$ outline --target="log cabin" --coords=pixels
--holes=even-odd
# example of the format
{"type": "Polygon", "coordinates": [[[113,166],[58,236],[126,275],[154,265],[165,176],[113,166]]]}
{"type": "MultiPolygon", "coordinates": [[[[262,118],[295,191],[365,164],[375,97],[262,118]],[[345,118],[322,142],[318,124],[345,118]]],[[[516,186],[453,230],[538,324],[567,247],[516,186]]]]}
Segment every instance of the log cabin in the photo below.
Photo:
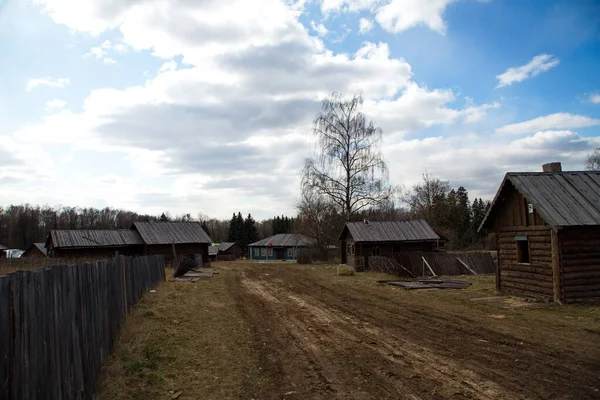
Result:
{"type": "Polygon", "coordinates": [[[410,251],[436,251],[445,249],[445,239],[438,235],[425,220],[401,221],[370,221],[366,219],[362,222],[347,222],[339,237],[341,244],[340,248],[341,254],[341,263],[353,266],[358,270],[362,270],[368,266],[368,256],[380,256],[394,258],[395,253],[410,251]]]}
{"type": "Polygon", "coordinates": [[[212,240],[208,234],[203,230],[201,222],[165,222],[152,221],[148,222],[134,222],[130,229],[139,234],[144,244],[144,254],[150,255],[155,254],[163,254],[166,261],[173,260],[174,256],[198,254],[202,256],[203,265],[210,265],[209,250],[212,240]]]}
{"type": "Polygon", "coordinates": [[[308,248],[317,244],[315,240],[300,234],[276,234],[276,235],[266,238],[248,245],[249,251],[249,256],[251,260],[288,260],[293,261],[297,260],[299,254],[301,249],[308,248]]]}
{"type": "Polygon", "coordinates": [[[507,173],[479,229],[496,233],[498,267],[496,275],[496,286],[498,291],[544,299],[564,304],[582,302],[600,301],[600,171],[563,172],[560,163],[551,163],[543,165],[543,172],[507,173]]]}

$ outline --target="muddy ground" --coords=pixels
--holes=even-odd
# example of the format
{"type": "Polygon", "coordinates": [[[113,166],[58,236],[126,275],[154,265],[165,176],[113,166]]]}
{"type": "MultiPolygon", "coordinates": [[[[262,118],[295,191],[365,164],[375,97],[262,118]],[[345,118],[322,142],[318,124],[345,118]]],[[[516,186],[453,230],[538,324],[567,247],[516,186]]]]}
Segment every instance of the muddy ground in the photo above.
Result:
{"type": "Polygon", "coordinates": [[[600,307],[559,307],[510,299],[493,300],[493,278],[475,278],[473,287],[465,290],[411,291],[375,283],[382,276],[364,273],[351,277],[336,276],[334,268],[298,266],[294,264],[236,263],[215,263],[217,274],[212,279],[194,283],[167,282],[157,289],[167,297],[144,300],[127,324],[134,324],[138,330],[126,327],[122,340],[108,363],[100,389],[100,398],[135,398],[144,396],[190,398],[305,399],[600,399],[600,307]],[[165,361],[156,366],[159,376],[156,382],[139,379],[140,372],[127,367],[123,354],[134,357],[137,349],[145,349],[139,338],[139,328],[144,327],[146,341],[155,341],[165,361]],[[197,335],[212,338],[213,346],[198,348],[195,337],[178,338],[180,327],[171,325],[174,318],[182,318],[182,329],[198,330],[197,335]],[[196,312],[177,317],[178,308],[172,298],[173,292],[181,305],[190,299],[203,297],[196,312]],[[204,384],[217,375],[221,384],[204,384]],[[179,346],[177,350],[170,350],[169,341],[179,346]],[[196,366],[186,361],[185,357],[196,360],[196,366]]]}

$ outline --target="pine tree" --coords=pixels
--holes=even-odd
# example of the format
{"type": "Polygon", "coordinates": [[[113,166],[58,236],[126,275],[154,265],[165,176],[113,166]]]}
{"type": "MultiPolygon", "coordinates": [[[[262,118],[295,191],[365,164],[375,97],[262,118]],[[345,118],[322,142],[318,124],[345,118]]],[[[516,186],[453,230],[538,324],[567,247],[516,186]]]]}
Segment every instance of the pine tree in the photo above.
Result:
{"type": "Polygon", "coordinates": [[[251,215],[252,214],[248,214],[247,218],[243,222],[243,234],[242,243],[244,247],[251,243],[258,241],[259,239],[258,231],[256,226],[255,221],[251,215]]]}
{"type": "Polygon", "coordinates": [[[233,213],[228,232],[228,242],[240,243],[242,239],[243,235],[244,224],[243,223],[243,219],[239,211],[237,215],[233,213]]]}

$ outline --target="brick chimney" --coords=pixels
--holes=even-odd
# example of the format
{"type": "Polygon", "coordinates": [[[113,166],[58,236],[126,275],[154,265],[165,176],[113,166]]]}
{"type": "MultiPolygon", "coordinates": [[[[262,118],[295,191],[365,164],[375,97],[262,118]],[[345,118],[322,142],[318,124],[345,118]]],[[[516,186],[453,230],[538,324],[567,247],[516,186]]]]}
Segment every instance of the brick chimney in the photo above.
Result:
{"type": "Polygon", "coordinates": [[[553,162],[549,163],[543,164],[542,169],[543,167],[543,172],[547,173],[548,172],[562,172],[562,169],[561,162],[553,162]]]}

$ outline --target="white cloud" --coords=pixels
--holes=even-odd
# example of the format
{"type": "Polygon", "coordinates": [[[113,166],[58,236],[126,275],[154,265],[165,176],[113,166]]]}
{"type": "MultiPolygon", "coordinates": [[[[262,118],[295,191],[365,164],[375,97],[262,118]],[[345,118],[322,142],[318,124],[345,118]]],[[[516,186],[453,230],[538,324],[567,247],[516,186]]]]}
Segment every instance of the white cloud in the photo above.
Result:
{"type": "Polygon", "coordinates": [[[26,91],[30,91],[34,89],[39,86],[46,86],[58,88],[63,88],[70,83],[69,78],[55,78],[48,77],[44,78],[39,78],[29,79],[26,86],[26,91]]]}
{"type": "Polygon", "coordinates": [[[97,59],[102,59],[107,53],[107,52],[104,48],[100,47],[92,47],[89,52],[84,55],[84,57],[89,57],[93,56],[97,59]]]}
{"type": "Polygon", "coordinates": [[[103,63],[106,65],[116,64],[117,62],[117,61],[109,57],[103,59],[103,63]]]}
{"type": "Polygon", "coordinates": [[[318,36],[322,37],[326,36],[329,32],[329,31],[323,23],[316,24],[315,21],[311,21],[311,27],[318,35],[318,36]]]}
{"type": "Polygon", "coordinates": [[[427,26],[432,30],[444,34],[446,29],[446,25],[443,18],[443,14],[447,6],[455,0],[430,0],[426,1],[418,0],[393,0],[378,9],[376,16],[377,22],[386,30],[390,32],[396,33],[421,25],[427,26]]]}
{"type": "Polygon", "coordinates": [[[559,60],[554,56],[543,53],[536,56],[528,63],[522,66],[508,68],[504,73],[497,75],[498,83],[497,88],[508,86],[525,80],[534,77],[539,74],[559,65],[559,60]]]}
{"type": "MultiPolygon", "coordinates": [[[[455,92],[446,88],[428,88],[413,81],[411,67],[405,59],[393,57],[387,44],[366,42],[353,54],[331,52],[298,21],[299,10],[286,7],[279,0],[267,0],[260,9],[250,2],[237,0],[169,1],[149,0],[145,2],[85,0],[86,8],[72,7],[57,0],[42,0],[50,16],[73,29],[95,34],[110,28],[119,30],[127,47],[148,50],[164,61],[157,74],[140,85],[120,90],[107,88],[92,91],[85,100],[81,112],[62,111],[46,116],[40,123],[23,126],[10,135],[21,143],[60,147],[61,154],[67,151],[101,152],[99,160],[112,153],[111,165],[117,160],[127,165],[119,166],[119,174],[137,183],[128,189],[125,201],[114,195],[117,207],[135,203],[139,207],[150,207],[157,202],[168,204],[173,213],[202,209],[211,215],[228,217],[236,204],[246,204],[266,216],[273,213],[292,212],[299,187],[299,172],[303,158],[311,154],[310,135],[313,117],[320,108],[320,100],[334,91],[349,93],[360,91],[364,94],[364,112],[386,132],[384,138],[396,139],[429,127],[448,127],[481,122],[496,103],[479,105],[468,100],[465,106],[455,92]],[[184,68],[178,68],[179,57],[184,68]]],[[[94,183],[79,188],[75,179],[68,183],[87,193],[80,203],[95,197],[107,198],[94,183]]],[[[117,45],[112,43],[96,46],[104,51],[114,51],[117,45]]],[[[394,154],[393,167],[399,175],[403,169],[394,154]]],[[[375,2],[362,1],[351,7],[364,7],[375,2]]],[[[415,164],[424,169],[427,157],[415,164]]],[[[65,205],[72,193],[65,189],[65,205]]],[[[422,141],[433,146],[440,141],[422,141]]],[[[396,183],[405,179],[395,175],[396,183]]]]}
{"type": "Polygon", "coordinates": [[[364,34],[370,31],[373,27],[373,22],[370,20],[366,18],[360,18],[359,23],[359,32],[363,34],[364,34]]]}
{"type": "MultiPolygon", "coordinates": [[[[425,26],[441,34],[445,34],[446,26],[443,15],[448,5],[456,0],[340,0],[323,0],[321,7],[323,13],[327,15],[332,12],[357,12],[363,10],[368,10],[374,14],[376,20],[381,26],[385,30],[392,33],[396,33],[421,25],[425,26]]],[[[367,26],[365,21],[365,30],[367,26]]]]}
{"type": "Polygon", "coordinates": [[[101,45],[102,48],[107,49],[111,49],[112,47],[110,40],[105,40],[101,45]]]}
{"type": "Polygon", "coordinates": [[[321,9],[324,14],[327,14],[331,12],[354,12],[367,9],[371,9],[375,7],[378,3],[381,3],[381,0],[323,0],[321,4],[321,9]]]}
{"type": "Polygon", "coordinates": [[[576,128],[583,128],[598,125],[600,124],[600,120],[591,118],[585,116],[566,113],[557,113],[539,117],[534,119],[518,123],[507,125],[495,130],[497,134],[506,135],[512,135],[532,133],[538,131],[571,129],[576,128]]]}
{"type": "Polygon", "coordinates": [[[596,93],[597,94],[591,94],[589,98],[589,102],[596,104],[600,104],[600,94],[596,93]]]}
{"type": "Polygon", "coordinates": [[[176,70],[177,68],[177,62],[175,61],[168,61],[170,62],[166,62],[159,68],[159,72],[172,71],[176,70]]]}
{"type": "Polygon", "coordinates": [[[67,102],[63,100],[57,99],[52,99],[54,100],[47,101],[45,104],[45,109],[48,111],[58,110],[63,108],[66,106],[67,102]]]}

